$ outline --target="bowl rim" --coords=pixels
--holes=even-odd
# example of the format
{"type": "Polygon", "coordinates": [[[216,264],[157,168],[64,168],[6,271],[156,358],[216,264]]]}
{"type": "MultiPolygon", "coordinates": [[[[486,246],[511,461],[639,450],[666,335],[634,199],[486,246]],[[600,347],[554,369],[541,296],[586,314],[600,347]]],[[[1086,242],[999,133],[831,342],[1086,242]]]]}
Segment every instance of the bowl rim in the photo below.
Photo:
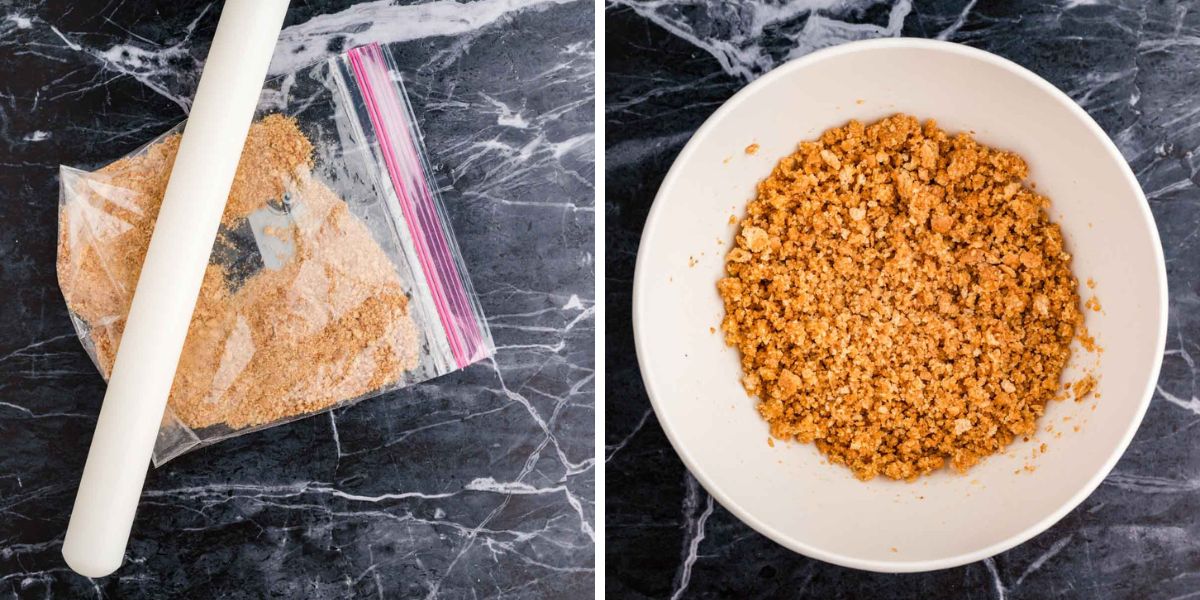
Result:
{"type": "Polygon", "coordinates": [[[883,573],[923,572],[957,567],[991,557],[1010,549],[1049,529],[1091,495],[1112,470],[1136,434],[1151,401],[1160,372],[1167,335],[1169,301],[1164,256],[1157,226],[1144,192],[1124,157],[1111,139],[1086,111],[1055,86],[1031,71],[1003,57],[958,43],[918,38],[885,38],[850,42],[819,50],[783,64],[744,87],[722,104],[696,131],[675,159],[659,187],[642,231],[633,282],[632,323],[639,367],[646,392],[664,433],[689,472],[713,498],[745,524],[779,544],[802,555],[841,566],[883,573]],[[1063,106],[1097,137],[1106,151],[1121,167],[1122,175],[1134,190],[1154,247],[1155,275],[1160,299],[1156,347],[1160,349],[1154,362],[1134,418],[1099,470],[1069,499],[1029,527],[1005,539],[974,551],[938,559],[909,561],[864,559],[825,550],[792,538],[749,513],[719,490],[714,493],[715,483],[680,442],[668,421],[662,419],[661,401],[649,374],[652,368],[643,351],[641,297],[648,288],[644,263],[644,242],[653,232],[663,205],[662,199],[678,177],[681,169],[712,129],[744,101],[772,82],[818,62],[848,54],[886,49],[915,49],[953,54],[984,62],[1007,71],[1029,82],[1063,106]]]}

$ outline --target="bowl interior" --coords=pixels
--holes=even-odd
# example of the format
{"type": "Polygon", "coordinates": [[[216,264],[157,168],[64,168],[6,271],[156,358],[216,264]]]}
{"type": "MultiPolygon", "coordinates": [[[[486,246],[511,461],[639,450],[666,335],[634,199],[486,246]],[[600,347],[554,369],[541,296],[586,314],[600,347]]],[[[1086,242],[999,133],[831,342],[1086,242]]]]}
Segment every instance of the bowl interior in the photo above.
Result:
{"type": "Polygon", "coordinates": [[[1090,493],[1113,465],[1139,425],[1157,375],[1165,334],[1165,273],[1155,226],[1135,180],[1116,150],[1087,116],[1042,80],[1001,59],[971,49],[940,43],[893,40],[847,45],[785,65],[740,93],[707,122],[679,157],[660,190],[642,238],[635,280],[635,325],[640,365],[659,420],[687,465],[716,499],[752,526],[793,550],[843,565],[882,571],[927,570],[971,562],[1004,550],[1049,527],[1090,493]],[[973,131],[981,143],[1018,152],[1030,163],[1031,179],[1052,200],[1051,217],[1063,226],[1083,300],[1096,294],[1104,312],[1087,311],[1086,324],[1104,350],[1098,355],[1077,350],[1064,380],[1075,381],[1084,369],[1097,373],[1096,396],[1079,403],[1068,401],[1049,405],[1036,438],[1016,444],[961,476],[945,470],[913,483],[857,480],[844,468],[825,464],[813,445],[768,441],[768,428],[739,384],[738,353],[724,344],[718,327],[724,311],[714,287],[736,230],[729,216],[740,217],[758,182],[799,143],[853,118],[868,122],[898,112],[936,119],[947,132],[973,131]],[[1083,284],[1090,277],[1097,283],[1094,291],[1083,284]],[[758,143],[756,154],[744,149],[758,143]]]}

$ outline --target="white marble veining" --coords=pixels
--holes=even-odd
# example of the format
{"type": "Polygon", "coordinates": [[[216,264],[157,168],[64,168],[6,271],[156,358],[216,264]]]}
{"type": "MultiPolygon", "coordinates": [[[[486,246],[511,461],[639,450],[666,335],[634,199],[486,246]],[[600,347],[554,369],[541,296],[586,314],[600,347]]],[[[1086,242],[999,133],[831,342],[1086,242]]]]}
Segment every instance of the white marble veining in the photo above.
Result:
{"type": "Polygon", "coordinates": [[[1188,3],[1151,3],[1120,0],[990,3],[973,0],[716,1],[712,0],[606,0],[607,52],[606,156],[609,319],[622,318],[618,306],[629,301],[634,257],[646,209],[671,160],[707,116],[747,82],[792,58],[845,41],[867,37],[918,36],[966,43],[1006,56],[1044,76],[1078,102],[1113,137],[1146,192],[1164,244],[1169,278],[1169,337],[1157,390],[1141,430],[1113,472],[1086,502],[1049,531],[1004,554],[965,567],[927,574],[892,576],[855,572],[798,557],[755,533],[724,510],[702,511],[707,496],[676,458],[648,408],[629,337],[609,333],[607,451],[610,497],[608,501],[608,590],[640,597],[744,597],[809,594],[814,597],[1079,598],[1191,598],[1200,586],[1200,521],[1194,519],[1200,500],[1198,371],[1194,359],[1200,343],[1200,202],[1200,103],[1194,91],[1200,80],[1200,12],[1188,3]],[[679,556],[670,570],[657,557],[679,556]],[[636,488],[621,482],[652,482],[636,488]]]}
{"type": "Polygon", "coordinates": [[[236,597],[557,597],[593,589],[594,522],[594,243],[593,10],[582,0],[503,0],[409,2],[336,0],[294,4],[271,68],[276,76],[359,43],[393,43],[464,257],[497,343],[496,357],[464,371],[345,409],[241,437],[187,455],[150,474],[124,567],[113,577],[92,581],[70,574],[59,558],[63,530],[102,392],[102,382],[76,340],[54,279],[56,170],[60,163],[86,168],[108,163],[184,118],[221,3],[166,3],[153,7],[120,2],[80,2],[64,15],[37,1],[0,4],[0,71],[21,74],[0,83],[0,187],[9,200],[0,207],[0,219],[15,225],[0,231],[0,284],[20,291],[0,312],[0,433],[9,448],[0,457],[0,592],[13,597],[164,597],[182,594],[236,597]]]}

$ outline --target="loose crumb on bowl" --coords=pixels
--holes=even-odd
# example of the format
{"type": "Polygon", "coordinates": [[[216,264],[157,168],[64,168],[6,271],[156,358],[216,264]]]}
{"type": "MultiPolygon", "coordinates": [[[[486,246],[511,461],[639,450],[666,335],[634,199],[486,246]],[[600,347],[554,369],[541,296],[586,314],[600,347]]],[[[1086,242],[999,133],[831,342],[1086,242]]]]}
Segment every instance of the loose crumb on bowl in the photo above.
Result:
{"type": "Polygon", "coordinates": [[[1061,230],[1046,214],[1051,201],[1025,184],[1029,169],[1020,155],[979,145],[969,134],[949,135],[931,121],[898,114],[867,126],[857,121],[827,131],[780,161],[749,202],[736,242],[726,256],[726,275],[717,284],[726,312],[721,326],[727,344],[740,350],[745,391],[759,399],[758,409],[777,439],[813,442],[830,461],[848,467],[863,481],[879,476],[910,480],[949,464],[962,473],[1021,436],[1033,434],[1047,403],[1059,393],[1059,379],[1071,354],[1070,343],[1083,323],[1077,286],[1061,230]]]}
{"type": "Polygon", "coordinates": [[[1082,402],[1094,389],[1097,383],[1096,378],[1091,374],[1087,374],[1081,379],[1073,384],[1072,391],[1076,402],[1082,402]]]}
{"type": "Polygon", "coordinates": [[[1081,324],[1078,330],[1078,339],[1082,347],[1087,351],[1091,353],[1103,352],[1103,348],[1097,344],[1095,338],[1091,335],[1086,326],[1081,324]]]}

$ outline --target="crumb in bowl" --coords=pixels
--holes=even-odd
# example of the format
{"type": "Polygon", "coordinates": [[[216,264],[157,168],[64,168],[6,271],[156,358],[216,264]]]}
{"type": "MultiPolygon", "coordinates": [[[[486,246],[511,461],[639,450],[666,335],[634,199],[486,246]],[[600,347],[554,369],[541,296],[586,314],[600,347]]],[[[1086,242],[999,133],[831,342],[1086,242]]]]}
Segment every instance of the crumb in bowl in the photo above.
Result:
{"type": "Polygon", "coordinates": [[[932,120],[921,123],[912,116],[896,115],[868,125],[855,121],[827,131],[778,163],[748,205],[718,287],[726,311],[721,327],[727,344],[740,350],[745,391],[759,399],[758,409],[777,439],[813,442],[832,463],[844,465],[863,481],[879,476],[911,480],[949,464],[961,473],[1020,437],[1034,434],[1047,402],[1059,396],[1059,380],[1071,354],[1070,344],[1083,322],[1076,282],[1060,228],[1047,217],[1050,200],[1025,184],[1029,169],[1020,155],[979,145],[969,134],[949,135],[932,120]]]}

